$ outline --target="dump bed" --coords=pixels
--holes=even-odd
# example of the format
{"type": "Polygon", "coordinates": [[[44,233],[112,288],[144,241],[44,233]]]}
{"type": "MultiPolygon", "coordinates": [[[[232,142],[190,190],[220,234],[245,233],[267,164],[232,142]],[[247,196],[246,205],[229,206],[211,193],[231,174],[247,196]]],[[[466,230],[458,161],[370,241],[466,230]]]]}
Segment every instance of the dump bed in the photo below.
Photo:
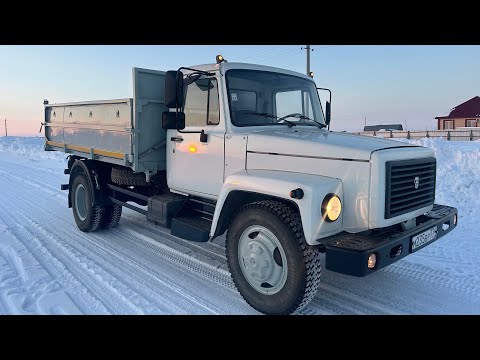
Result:
{"type": "Polygon", "coordinates": [[[164,95],[165,73],[153,70],[133,68],[133,98],[103,101],[94,101],[59,104],[45,104],[45,150],[54,150],[129,167],[136,172],[151,172],[166,170],[166,132],[161,125],[161,117],[163,112],[168,110],[164,105],[164,95]]]}

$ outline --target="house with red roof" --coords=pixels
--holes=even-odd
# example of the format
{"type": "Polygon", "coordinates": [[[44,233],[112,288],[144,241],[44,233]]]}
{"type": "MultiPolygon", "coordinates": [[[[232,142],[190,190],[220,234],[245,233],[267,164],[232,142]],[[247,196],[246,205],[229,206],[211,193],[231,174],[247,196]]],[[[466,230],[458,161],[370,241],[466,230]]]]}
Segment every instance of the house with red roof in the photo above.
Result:
{"type": "Polygon", "coordinates": [[[448,116],[442,116],[436,117],[438,123],[437,130],[452,130],[466,127],[471,128],[480,127],[480,96],[476,96],[471,99],[453,108],[448,116]]]}

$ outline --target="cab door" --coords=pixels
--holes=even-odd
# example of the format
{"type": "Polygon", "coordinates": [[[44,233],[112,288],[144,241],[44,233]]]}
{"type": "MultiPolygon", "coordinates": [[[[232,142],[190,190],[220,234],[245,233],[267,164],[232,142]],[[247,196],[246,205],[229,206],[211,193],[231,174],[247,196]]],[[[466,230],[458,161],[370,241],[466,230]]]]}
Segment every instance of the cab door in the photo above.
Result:
{"type": "Polygon", "coordinates": [[[185,114],[185,129],[180,131],[174,130],[167,130],[167,181],[170,189],[182,192],[213,198],[217,198],[223,185],[224,171],[224,156],[225,124],[220,124],[220,112],[217,80],[213,78],[200,78],[186,86],[184,90],[186,93],[184,110],[185,114]],[[206,142],[200,142],[200,133],[203,129],[207,137],[206,142]]]}

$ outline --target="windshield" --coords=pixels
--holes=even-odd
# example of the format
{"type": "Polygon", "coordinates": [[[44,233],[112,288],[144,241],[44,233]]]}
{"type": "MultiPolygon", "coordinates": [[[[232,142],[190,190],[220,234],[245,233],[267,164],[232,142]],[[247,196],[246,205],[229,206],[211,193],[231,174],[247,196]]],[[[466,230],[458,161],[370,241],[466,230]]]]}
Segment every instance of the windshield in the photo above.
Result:
{"type": "Polygon", "coordinates": [[[325,127],[325,122],[317,91],[314,82],[300,77],[278,73],[254,70],[232,69],[226,72],[226,78],[231,120],[234,126],[241,126],[289,125],[289,127],[297,125],[309,125],[325,127]]]}

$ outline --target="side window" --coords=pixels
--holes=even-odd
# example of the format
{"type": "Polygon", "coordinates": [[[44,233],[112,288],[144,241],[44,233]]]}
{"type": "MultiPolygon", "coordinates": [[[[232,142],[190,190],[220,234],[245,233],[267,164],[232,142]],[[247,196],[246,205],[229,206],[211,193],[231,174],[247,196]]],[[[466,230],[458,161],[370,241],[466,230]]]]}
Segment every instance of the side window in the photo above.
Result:
{"type": "Polygon", "coordinates": [[[475,119],[466,119],[466,127],[477,127],[477,120],[475,119]]]}
{"type": "Polygon", "coordinates": [[[302,95],[301,90],[296,90],[294,91],[290,91],[280,92],[276,93],[275,97],[276,107],[276,117],[282,117],[286,115],[294,113],[298,113],[303,114],[302,95]]]}
{"type": "Polygon", "coordinates": [[[219,124],[219,106],[218,87],[215,79],[199,79],[188,85],[185,90],[185,105],[184,107],[186,127],[201,127],[207,125],[215,125],[219,124]]]}
{"type": "Polygon", "coordinates": [[[453,131],[454,127],[454,121],[452,120],[445,120],[444,125],[444,129],[452,129],[453,131]]]}

